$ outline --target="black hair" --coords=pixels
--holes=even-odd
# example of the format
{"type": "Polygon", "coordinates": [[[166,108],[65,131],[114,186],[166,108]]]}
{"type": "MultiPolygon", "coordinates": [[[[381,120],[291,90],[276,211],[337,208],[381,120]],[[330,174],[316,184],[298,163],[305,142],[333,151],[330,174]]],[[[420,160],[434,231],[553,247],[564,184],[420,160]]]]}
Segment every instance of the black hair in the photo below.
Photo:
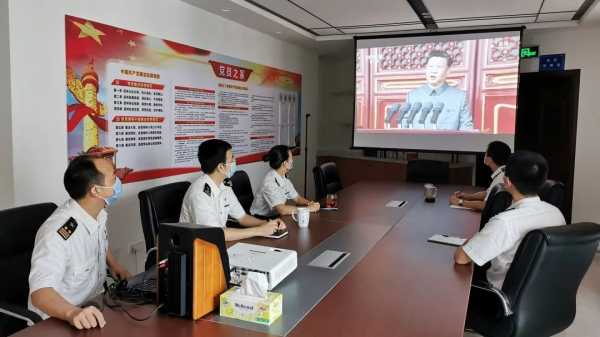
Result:
{"type": "Polygon", "coordinates": [[[431,58],[436,57],[440,57],[445,59],[447,63],[448,68],[449,67],[452,65],[453,61],[450,55],[446,52],[442,50],[433,50],[428,54],[425,65],[426,64],[427,64],[431,58]]]}
{"type": "Polygon", "coordinates": [[[232,149],[232,147],[228,142],[218,139],[210,139],[202,142],[198,148],[198,158],[201,168],[204,173],[209,174],[213,173],[220,163],[226,164],[226,155],[227,151],[232,149]]]}
{"type": "Polygon", "coordinates": [[[290,158],[289,154],[290,148],[285,145],[276,145],[270,149],[268,153],[263,157],[263,161],[267,162],[268,161],[271,168],[276,170],[280,168],[283,163],[290,158]]]}
{"type": "Polygon", "coordinates": [[[86,196],[86,195],[93,185],[103,185],[105,177],[97,168],[94,162],[94,158],[88,155],[80,155],[71,160],[64,174],[63,180],[64,186],[69,195],[72,199],[79,200],[86,196]]]}
{"type": "Polygon", "coordinates": [[[506,143],[499,141],[492,141],[488,146],[486,151],[486,155],[492,159],[498,166],[502,166],[506,164],[512,152],[510,148],[506,143]]]}
{"type": "Polygon", "coordinates": [[[507,161],[505,174],[520,193],[524,195],[536,195],[547,178],[548,167],[546,159],[538,153],[527,151],[519,151],[511,155],[507,161]]]}

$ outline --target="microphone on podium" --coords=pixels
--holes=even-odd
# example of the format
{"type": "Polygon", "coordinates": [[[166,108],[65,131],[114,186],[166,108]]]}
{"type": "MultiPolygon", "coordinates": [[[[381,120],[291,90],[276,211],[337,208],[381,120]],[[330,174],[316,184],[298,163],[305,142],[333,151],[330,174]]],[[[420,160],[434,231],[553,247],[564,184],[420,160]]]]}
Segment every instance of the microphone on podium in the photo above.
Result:
{"type": "Polygon", "coordinates": [[[401,105],[399,104],[395,104],[391,106],[388,108],[384,119],[384,124],[385,122],[387,129],[391,126],[390,124],[393,117],[398,114],[398,116],[396,120],[396,128],[399,122],[410,108],[411,104],[407,102],[406,102],[401,105]]]}
{"type": "Polygon", "coordinates": [[[403,103],[399,110],[399,114],[397,118],[397,119],[399,122],[410,109],[411,107],[411,103],[407,102],[403,103]]]}
{"type": "Polygon", "coordinates": [[[407,118],[407,122],[412,125],[414,119],[417,113],[421,110],[422,104],[421,102],[415,102],[410,109],[410,112],[407,118]]]}
{"type": "Polygon", "coordinates": [[[437,120],[445,105],[443,102],[437,102],[434,106],[432,110],[432,114],[431,121],[432,124],[437,124],[437,120]]]}
{"type": "Polygon", "coordinates": [[[429,102],[428,102],[423,106],[419,120],[420,125],[421,124],[424,124],[427,116],[429,114],[433,107],[433,103],[429,102]]]}
{"type": "Polygon", "coordinates": [[[385,123],[390,123],[391,120],[398,110],[398,106],[397,104],[389,107],[387,109],[384,120],[385,123]]]}

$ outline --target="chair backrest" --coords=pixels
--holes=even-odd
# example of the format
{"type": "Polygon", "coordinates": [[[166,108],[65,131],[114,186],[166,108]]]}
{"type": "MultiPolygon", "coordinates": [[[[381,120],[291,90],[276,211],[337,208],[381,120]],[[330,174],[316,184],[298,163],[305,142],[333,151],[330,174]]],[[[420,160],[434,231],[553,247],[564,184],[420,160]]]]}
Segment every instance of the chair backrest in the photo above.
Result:
{"type": "Polygon", "coordinates": [[[36,233],[40,227],[56,209],[57,205],[53,203],[41,203],[8,209],[0,211],[0,268],[3,272],[2,279],[0,283],[0,301],[10,303],[22,307],[26,307],[29,292],[28,281],[29,273],[31,266],[31,257],[34,246],[36,233]]]}
{"type": "Polygon", "coordinates": [[[571,225],[551,227],[535,230],[527,234],[520,245],[503,285],[503,290],[510,300],[514,313],[512,319],[515,333],[511,335],[515,337],[536,336],[552,336],[567,328],[575,318],[577,290],[595,255],[600,237],[600,226],[592,223],[580,223],[571,225]]]}
{"type": "Polygon", "coordinates": [[[316,195],[317,200],[322,198],[326,196],[326,194],[336,193],[343,188],[338,172],[336,164],[333,162],[325,162],[320,165],[316,166],[313,170],[313,174],[315,183],[315,187],[316,195]]]}
{"type": "Polygon", "coordinates": [[[415,182],[434,183],[445,184],[449,182],[449,164],[448,162],[433,160],[418,159],[408,161],[407,166],[406,180],[410,182],[415,182]]]}
{"type": "Polygon", "coordinates": [[[512,197],[510,193],[504,189],[501,184],[496,184],[490,191],[481,214],[480,225],[480,231],[491,218],[498,214],[503,212],[511,205],[512,201],[512,197]]]}
{"type": "Polygon", "coordinates": [[[565,213],[564,206],[565,208],[565,201],[566,195],[565,188],[564,184],[558,181],[550,180],[546,180],[540,189],[538,193],[540,199],[557,207],[564,215],[565,213]]]}
{"type": "Polygon", "coordinates": [[[240,170],[235,172],[231,179],[232,187],[233,191],[241,205],[248,214],[250,213],[250,209],[254,198],[253,192],[250,180],[248,175],[244,170],[240,170]]]}
{"type": "Polygon", "coordinates": [[[158,233],[159,224],[162,222],[179,222],[179,219],[184,196],[191,184],[186,181],[182,181],[159,186],[145,190],[138,193],[142,226],[147,250],[154,247],[158,233]]]}

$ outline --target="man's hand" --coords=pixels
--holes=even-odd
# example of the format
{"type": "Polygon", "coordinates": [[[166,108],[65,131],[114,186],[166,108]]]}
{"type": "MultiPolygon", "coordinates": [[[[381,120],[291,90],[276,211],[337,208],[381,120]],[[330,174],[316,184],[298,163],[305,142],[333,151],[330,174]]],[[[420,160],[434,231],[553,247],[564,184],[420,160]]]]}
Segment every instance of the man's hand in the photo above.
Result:
{"type": "Polygon", "coordinates": [[[76,308],[69,312],[66,317],[68,322],[73,326],[80,330],[85,329],[89,329],[99,327],[101,328],[105,326],[106,322],[102,314],[95,306],[89,306],[85,308],[76,308]]]}
{"type": "Polygon", "coordinates": [[[449,203],[452,205],[459,205],[459,200],[462,198],[458,196],[457,193],[455,193],[450,196],[449,203]]]}
{"type": "Polygon", "coordinates": [[[119,280],[124,280],[129,278],[132,276],[130,272],[125,268],[116,262],[111,268],[111,272],[113,276],[119,280]]]}
{"type": "Polygon", "coordinates": [[[109,249],[107,253],[107,257],[106,260],[107,264],[110,269],[113,276],[114,277],[120,280],[126,279],[130,277],[131,277],[131,275],[116,259],[113,255],[111,250],[109,249]]]}
{"type": "Polygon", "coordinates": [[[468,264],[472,262],[471,258],[465,253],[463,247],[462,249],[462,246],[456,249],[454,256],[455,263],[463,265],[464,264],[468,264]]]}
{"type": "Polygon", "coordinates": [[[307,206],[310,212],[317,212],[320,208],[320,204],[316,202],[310,201],[312,202],[309,202],[308,206],[307,206]]]}
{"type": "Polygon", "coordinates": [[[279,229],[285,229],[286,227],[285,223],[280,219],[277,219],[269,221],[268,222],[262,225],[257,227],[259,237],[260,236],[269,236],[273,234],[279,229]]]}
{"type": "Polygon", "coordinates": [[[286,229],[286,225],[284,221],[279,218],[275,219],[270,221],[268,221],[276,224],[276,228],[279,229],[286,229]]]}

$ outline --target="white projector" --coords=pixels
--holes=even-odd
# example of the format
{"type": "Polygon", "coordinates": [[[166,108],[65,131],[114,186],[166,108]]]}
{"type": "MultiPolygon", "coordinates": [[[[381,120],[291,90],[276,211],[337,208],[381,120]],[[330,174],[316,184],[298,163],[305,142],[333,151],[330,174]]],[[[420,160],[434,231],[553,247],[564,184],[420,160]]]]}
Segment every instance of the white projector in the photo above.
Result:
{"type": "Polygon", "coordinates": [[[243,243],[238,243],[227,250],[229,258],[231,276],[231,283],[240,285],[247,272],[257,272],[266,275],[268,282],[268,290],[272,290],[275,287],[297,268],[297,255],[296,251],[243,243]]]}

